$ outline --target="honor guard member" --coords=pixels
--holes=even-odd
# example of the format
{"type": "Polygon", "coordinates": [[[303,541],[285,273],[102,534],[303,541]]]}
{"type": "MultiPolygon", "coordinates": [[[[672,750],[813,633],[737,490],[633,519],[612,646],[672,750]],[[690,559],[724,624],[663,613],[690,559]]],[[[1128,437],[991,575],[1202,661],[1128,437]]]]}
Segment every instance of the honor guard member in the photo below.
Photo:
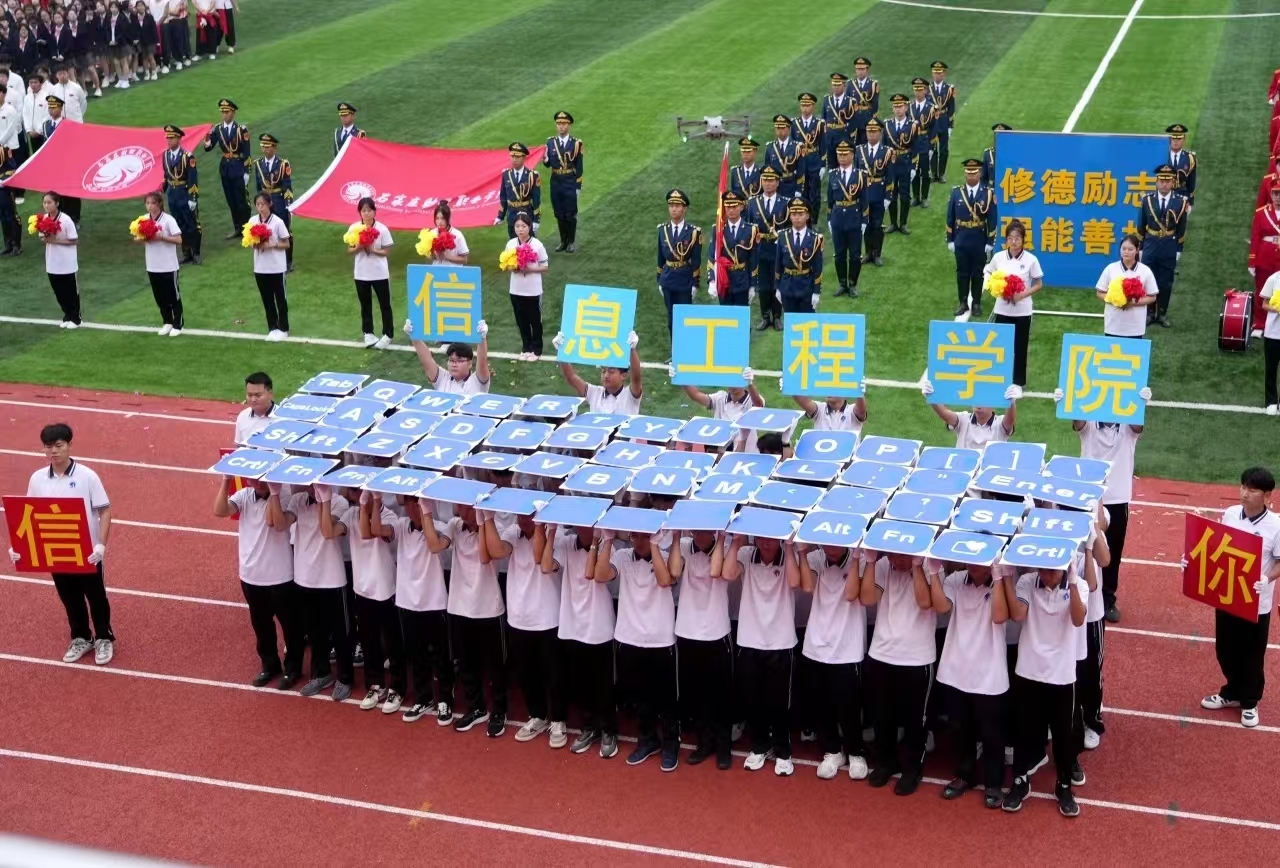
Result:
{"type": "Polygon", "coordinates": [[[666,304],[669,335],[672,330],[673,307],[677,304],[691,304],[697,286],[702,257],[700,228],[688,223],[684,218],[690,201],[687,195],[679,189],[671,189],[666,196],[670,221],[657,226],[657,284],[666,304]]]}
{"type": "Polygon", "coordinates": [[[356,125],[356,119],[357,109],[351,104],[342,101],[336,106],[341,126],[334,131],[334,155],[336,156],[346,142],[353,138],[366,138],[366,132],[356,125]]]}
{"type": "Polygon", "coordinates": [[[532,231],[535,236],[539,227],[541,195],[540,177],[537,171],[527,168],[524,163],[530,151],[524,143],[514,142],[509,145],[508,151],[512,162],[512,168],[503,171],[500,184],[500,208],[494,226],[506,221],[509,239],[515,237],[515,218],[522,210],[532,214],[532,231]]]}
{"type": "MultiPolygon", "coordinates": [[[[997,184],[995,158],[995,148],[994,144],[984,150],[981,162],[981,183],[989,187],[993,187],[997,184]]],[[[1011,131],[1012,127],[1003,123],[996,123],[991,128],[993,133],[1000,131],[1011,131]]]]}
{"type": "Polygon", "coordinates": [[[748,220],[756,226],[759,250],[758,261],[765,266],[759,269],[757,286],[762,319],[757,325],[757,330],[762,331],[772,327],[780,331],[782,327],[782,309],[776,294],[774,265],[776,260],[778,235],[788,225],[787,202],[778,192],[779,176],[774,167],[766,166],[760,173],[761,192],[748,202],[748,220]]]}
{"type": "Polygon", "coordinates": [[[761,190],[760,181],[761,167],[755,162],[759,143],[749,136],[739,139],[739,149],[742,160],[741,164],[732,168],[729,177],[730,189],[745,201],[757,195],[761,190]]]}
{"type": "Polygon", "coordinates": [[[965,184],[952,188],[946,216],[946,230],[947,246],[955,255],[959,304],[954,315],[959,316],[968,311],[974,318],[982,315],[981,298],[984,267],[986,263],[986,255],[992,253],[998,220],[996,199],[990,187],[980,182],[982,162],[971,158],[964,161],[965,184]]]}
{"type": "Polygon", "coordinates": [[[1175,181],[1173,189],[1187,200],[1188,214],[1193,209],[1197,174],[1197,158],[1195,153],[1185,150],[1185,141],[1188,130],[1186,126],[1181,124],[1173,124],[1165,129],[1169,135],[1170,151],[1169,163],[1175,171],[1175,181]]]}
{"type": "Polygon", "coordinates": [[[882,266],[882,254],[885,212],[891,204],[892,174],[895,156],[891,148],[881,142],[882,126],[878,118],[874,118],[866,125],[867,143],[856,146],[856,166],[865,173],[865,196],[867,207],[867,225],[863,233],[866,252],[864,260],[876,266],[882,266]]]}
{"type": "Polygon", "coordinates": [[[270,195],[272,213],[279,217],[290,232],[290,243],[286,250],[287,271],[293,271],[293,256],[295,240],[291,230],[291,213],[288,206],[293,200],[291,169],[290,162],[277,156],[278,139],[269,133],[265,133],[259,136],[260,147],[264,156],[254,161],[254,175],[257,192],[270,195]]]}
{"type": "MultiPolygon", "coordinates": [[[[65,100],[59,96],[51,95],[46,98],[46,107],[49,113],[49,119],[45,121],[43,126],[44,142],[47,142],[54,132],[65,121],[65,100]]],[[[80,198],[63,196],[61,207],[62,212],[71,217],[72,221],[78,225],[80,221],[81,207],[82,203],[80,198]]]]}
{"type": "Polygon", "coordinates": [[[866,142],[865,128],[867,123],[879,114],[879,82],[869,77],[870,60],[865,57],[858,57],[855,61],[855,77],[847,83],[846,92],[854,104],[854,114],[851,120],[851,131],[855,135],[857,144],[862,144],[866,142]]]}
{"type": "Polygon", "coordinates": [[[857,135],[852,123],[857,104],[846,93],[848,78],[840,73],[833,73],[830,78],[830,93],[824,98],[822,116],[827,132],[826,164],[829,170],[836,167],[837,163],[835,148],[841,141],[854,141],[857,135]]]}
{"type": "Polygon", "coordinates": [[[209,152],[216,147],[221,150],[219,173],[223,190],[231,216],[233,229],[225,238],[229,240],[239,237],[250,216],[247,194],[247,190],[252,163],[249,134],[247,127],[234,121],[238,106],[230,99],[221,99],[218,104],[222,120],[211,129],[204,142],[204,151],[209,152]]]}
{"type": "Polygon", "coordinates": [[[827,185],[828,222],[833,240],[836,274],[840,285],[834,296],[858,297],[857,285],[861,269],[862,238],[867,222],[867,174],[853,165],[853,146],[846,141],[836,146],[838,166],[828,174],[827,185]]]}
{"type": "Polygon", "coordinates": [[[940,184],[946,181],[945,175],[949,156],[949,143],[950,133],[954,125],[955,101],[955,88],[945,80],[949,68],[945,62],[938,60],[931,63],[931,73],[933,81],[929,89],[929,95],[935,107],[934,141],[933,154],[930,165],[931,179],[940,184]]]}
{"type": "MultiPolygon", "coordinates": [[[[759,251],[759,236],[756,226],[743,218],[742,210],[746,200],[734,190],[728,190],[721,197],[725,218],[718,256],[727,260],[728,284],[720,303],[728,305],[748,306],[758,285],[759,251]]],[[[708,265],[709,270],[715,267],[716,257],[712,257],[708,265]]]]}
{"type": "Polygon", "coordinates": [[[195,155],[182,148],[183,130],[175,125],[167,125],[163,127],[168,147],[163,155],[164,180],[162,189],[165,193],[169,212],[178,223],[182,236],[183,257],[181,264],[200,264],[202,236],[198,210],[198,175],[195,155]]]}
{"type": "Polygon", "coordinates": [[[813,113],[818,99],[811,93],[806,92],[799,95],[800,115],[793,119],[793,134],[797,141],[802,158],[803,174],[805,181],[805,198],[809,202],[812,221],[817,222],[822,198],[821,179],[826,147],[825,141],[827,136],[825,122],[813,113]]]}
{"type": "Polygon", "coordinates": [[[931,179],[930,168],[934,146],[934,134],[936,117],[936,108],[928,92],[928,83],[922,77],[915,77],[912,82],[914,99],[908,107],[908,114],[917,124],[917,136],[914,149],[915,159],[912,186],[912,204],[917,207],[927,207],[931,179]]]}
{"type": "Polygon", "coordinates": [[[893,151],[893,161],[889,172],[887,189],[889,233],[901,231],[905,235],[911,234],[907,224],[911,202],[911,186],[916,174],[915,162],[916,142],[919,131],[915,122],[907,114],[907,97],[900,92],[890,96],[893,115],[884,125],[884,135],[887,146],[893,151]]]}
{"type": "Polygon", "coordinates": [[[1265,325],[1267,321],[1267,304],[1262,294],[1268,280],[1275,272],[1280,271],[1280,186],[1273,186],[1269,192],[1270,203],[1257,209],[1253,219],[1248,259],[1248,270],[1254,281],[1252,338],[1263,339],[1265,325]]]}
{"type": "Polygon", "coordinates": [[[557,134],[547,139],[543,164],[551,170],[551,201],[560,236],[560,244],[554,249],[558,252],[575,252],[578,205],[578,197],[581,189],[583,169],[583,142],[569,134],[569,129],[574,122],[573,116],[568,112],[559,110],[554,117],[557,134]]]}
{"type": "Polygon", "coordinates": [[[814,313],[820,300],[823,266],[823,236],[808,226],[809,210],[804,197],[798,196],[791,200],[787,208],[792,227],[779,232],[775,265],[775,292],[784,312],[814,313]]]}
{"type": "Polygon", "coordinates": [[[766,149],[766,165],[774,168],[779,177],[779,193],[785,198],[789,200],[804,189],[805,180],[803,159],[797,139],[792,137],[792,122],[785,114],[779,114],[774,117],[775,140],[769,143],[766,149]]]}
{"type": "Polygon", "coordinates": [[[1175,277],[1176,264],[1181,255],[1185,234],[1187,217],[1190,207],[1187,199],[1174,190],[1176,172],[1170,164],[1163,164],[1156,168],[1157,190],[1142,197],[1139,216],[1136,222],[1138,236],[1142,239],[1141,259],[1153,272],[1158,287],[1157,303],[1148,307],[1148,323],[1155,322],[1166,328],[1171,327],[1167,314],[1175,277]]]}

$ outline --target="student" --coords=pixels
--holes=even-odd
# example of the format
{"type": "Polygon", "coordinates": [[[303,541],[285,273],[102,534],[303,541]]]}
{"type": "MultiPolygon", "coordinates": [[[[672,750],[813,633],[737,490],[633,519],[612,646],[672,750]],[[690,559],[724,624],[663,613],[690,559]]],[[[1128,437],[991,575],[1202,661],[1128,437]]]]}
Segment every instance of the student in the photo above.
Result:
{"type": "Polygon", "coordinates": [[[498,530],[496,523],[487,522],[482,525],[490,557],[496,560],[507,559],[506,606],[512,657],[530,718],[515,734],[515,741],[527,743],[548,730],[550,747],[557,750],[567,744],[567,705],[565,697],[563,647],[557,635],[561,595],[561,573],[557,570],[547,573],[541,570],[541,560],[547,544],[546,525],[534,522],[532,515],[518,515],[507,528],[498,530]]]}
{"type": "Polygon", "coordinates": [[[594,742],[600,741],[600,757],[611,758],[618,753],[614,673],[613,639],[616,623],[614,606],[608,585],[594,580],[598,547],[591,526],[576,526],[559,535],[556,525],[548,525],[546,529],[547,543],[543,550],[541,569],[545,575],[560,570],[562,577],[558,637],[564,644],[570,680],[583,716],[582,731],[570,748],[575,755],[586,752],[594,742]]]}
{"type": "MultiPolygon", "coordinates": [[[[1057,778],[1055,793],[1061,815],[1075,818],[1080,810],[1071,789],[1076,768],[1079,733],[1072,731],[1075,714],[1075,653],[1076,631],[1086,622],[1088,585],[1085,578],[1076,577],[1073,567],[1066,569],[1045,569],[1023,575],[1013,588],[1003,581],[1010,617],[1023,623],[1011,693],[1014,715],[1014,780],[1001,805],[1006,812],[1018,812],[1030,792],[1029,776],[1043,754],[1044,734],[1049,727],[1057,778]]],[[[1078,783],[1084,782],[1080,772],[1078,783]]]]}
{"type": "MultiPolygon", "coordinates": [[[[1264,406],[1266,414],[1272,416],[1280,415],[1280,392],[1277,388],[1277,373],[1280,368],[1280,309],[1272,306],[1271,300],[1280,290],[1280,270],[1267,277],[1260,292],[1267,311],[1261,336],[1255,328],[1254,336],[1263,337],[1264,367],[1264,406]]],[[[1280,194],[1280,185],[1273,191],[1280,194]]]]}
{"type": "Polygon", "coordinates": [[[1261,578],[1251,589],[1258,597],[1258,619],[1256,624],[1215,608],[1215,653],[1226,682],[1218,692],[1202,699],[1201,706],[1212,710],[1241,707],[1241,725],[1252,729],[1259,724],[1257,705],[1262,697],[1265,683],[1264,660],[1267,647],[1276,579],[1280,577],[1280,517],[1269,508],[1275,481],[1273,474],[1264,467],[1250,467],[1241,474],[1240,505],[1228,508],[1222,513],[1221,522],[1233,528],[1262,537],[1261,578]]]}
{"type": "Polygon", "coordinates": [[[451,209],[448,201],[441,201],[435,207],[433,213],[433,224],[438,235],[448,235],[452,237],[454,248],[437,251],[433,251],[429,258],[432,264],[443,265],[467,265],[469,260],[469,248],[463,234],[451,225],[451,209]]]}
{"type": "Polygon", "coordinates": [[[286,287],[287,258],[285,252],[290,244],[290,233],[281,218],[271,212],[271,196],[265,192],[255,195],[254,204],[257,212],[248,222],[247,226],[264,225],[269,229],[271,236],[253,246],[254,275],[264,308],[268,330],[267,341],[278,342],[287,338],[289,333],[288,305],[286,287]]]}
{"type": "Polygon", "coordinates": [[[244,445],[250,436],[264,429],[273,421],[276,405],[274,401],[273,384],[271,377],[263,371],[250,373],[245,379],[245,402],[247,406],[237,416],[235,423],[235,444],[244,445]]]}
{"type": "MultiPolygon", "coordinates": [[[[627,341],[630,348],[628,367],[600,366],[600,385],[587,384],[577,373],[572,364],[562,361],[559,366],[563,378],[578,396],[587,399],[589,413],[614,413],[628,415],[638,415],[643,394],[641,362],[637,350],[639,339],[636,331],[630,331],[627,341]]],[[[562,332],[556,335],[552,342],[557,354],[568,341],[562,332]]]]}
{"type": "Polygon", "coordinates": [[[438,726],[449,726],[453,721],[452,708],[454,674],[449,652],[448,625],[446,614],[447,594],[439,555],[451,544],[445,526],[431,519],[430,502],[425,509],[417,497],[396,496],[405,513],[386,520],[381,495],[373,492],[369,520],[369,533],[396,545],[395,604],[401,627],[406,658],[412,675],[411,690],[406,689],[402,720],[412,723],[429,713],[436,713],[438,726]],[[433,676],[439,680],[440,692],[435,694],[433,676]]]}
{"type": "Polygon", "coordinates": [[[1025,250],[1026,227],[1019,219],[1012,219],[1005,229],[1005,249],[997,252],[983,269],[984,285],[997,270],[1011,276],[1016,275],[1023,281],[1024,289],[1008,300],[1002,297],[995,300],[994,322],[1014,326],[1014,349],[1013,384],[1017,387],[1014,397],[1020,397],[1027,381],[1026,369],[1033,310],[1032,296],[1043,287],[1043,272],[1036,256],[1025,250]]]}
{"type": "MultiPolygon", "coordinates": [[[[454,516],[446,523],[446,534],[450,538],[453,555],[447,607],[464,694],[469,710],[454,722],[456,732],[466,732],[478,724],[487,723],[486,735],[491,738],[501,737],[505,733],[507,706],[506,668],[502,619],[505,609],[493,561],[482,536],[481,525],[493,524],[493,515],[469,505],[454,505],[454,516]],[[484,688],[486,677],[492,684],[492,714],[485,700],[484,688]]],[[[497,534],[496,526],[485,530],[485,534],[497,534]]]]}
{"type": "Polygon", "coordinates": [[[865,396],[857,398],[852,402],[842,398],[826,398],[820,403],[808,397],[797,395],[792,398],[807,417],[813,421],[813,430],[819,431],[830,430],[850,431],[860,433],[867,418],[867,404],[865,396]]]}
{"type": "Polygon", "coordinates": [[[713,554],[712,575],[731,582],[742,580],[742,590],[737,641],[738,649],[735,670],[751,736],[751,750],[744,763],[745,770],[758,771],[773,757],[775,775],[788,776],[795,772],[791,754],[790,719],[791,691],[796,640],[793,591],[799,584],[799,575],[790,541],[784,546],[776,539],[758,536],[750,546],[745,535],[734,534],[726,552],[723,537],[713,554]]]}
{"type": "Polygon", "coordinates": [[[153,296],[160,311],[163,325],[157,333],[161,336],[180,336],[184,327],[183,307],[178,278],[179,270],[178,249],[183,243],[181,231],[175,219],[163,210],[163,195],[159,192],[150,192],[145,199],[146,215],[157,224],[158,231],[151,239],[135,238],[135,243],[144,244],[145,265],[153,296]]]}
{"type": "Polygon", "coordinates": [[[1004,721],[1009,685],[1004,627],[1009,615],[1002,579],[990,566],[969,565],[945,574],[943,564],[930,560],[926,565],[932,607],[938,616],[951,615],[937,671],[937,683],[950,686],[950,721],[954,729],[957,766],[955,777],[943,788],[942,799],[955,800],[982,781],[985,807],[993,809],[1001,808],[1004,769],[1004,721]],[[977,767],[979,742],[982,746],[980,776],[977,767]]]}
{"type": "MultiPolygon", "coordinates": [[[[998,415],[993,408],[975,407],[966,411],[956,412],[941,404],[931,402],[930,407],[946,426],[948,431],[956,434],[956,449],[983,449],[988,442],[1006,442],[1014,433],[1016,421],[1016,400],[1021,390],[1015,385],[1010,385],[1003,395],[1010,402],[1004,413],[998,415]]],[[[920,380],[921,392],[927,400],[934,393],[934,388],[926,373],[920,380]]]]}
{"type": "MultiPolygon", "coordinates": [[[[62,659],[64,663],[75,663],[92,648],[97,666],[111,663],[116,639],[111,626],[111,610],[104,583],[104,559],[112,522],[111,506],[99,476],[91,469],[71,458],[72,429],[62,422],[43,426],[39,436],[50,465],[34,472],[28,480],[27,497],[79,498],[84,501],[92,549],[86,560],[97,569],[90,573],[52,573],[53,583],[66,612],[72,640],[62,659]]],[[[11,548],[9,554],[12,564],[22,564],[23,553],[11,548]]]]}
{"type": "Polygon", "coordinates": [[[300,594],[294,580],[294,560],[280,502],[280,487],[257,481],[228,496],[231,477],[220,478],[213,509],[215,517],[238,516],[239,573],[242,592],[247,604],[262,668],[250,682],[256,687],[263,687],[279,677],[278,689],[288,690],[301,679],[306,634],[300,594]],[[277,642],[276,621],[280,628],[285,647],[284,664],[282,668],[277,642]]]}
{"type": "Polygon", "coordinates": [[[856,551],[836,546],[809,547],[801,545],[797,547],[800,587],[813,596],[803,642],[803,656],[808,659],[810,706],[814,712],[823,759],[816,772],[820,779],[833,779],[847,761],[850,780],[863,780],[868,774],[862,731],[863,662],[867,645],[866,612],[860,601],[861,589],[860,561],[856,551]]]}
{"type": "Polygon", "coordinates": [[[372,197],[362,197],[358,204],[359,221],[349,227],[349,232],[359,232],[371,227],[377,235],[371,244],[354,244],[346,248],[354,261],[354,280],[359,303],[364,347],[384,350],[393,342],[393,314],[390,296],[389,269],[389,252],[395,241],[387,226],[376,219],[376,205],[372,197]],[[376,295],[381,316],[382,336],[374,335],[372,299],[376,295]]]}
{"type": "Polygon", "coordinates": [[[1086,574],[1083,559],[1089,556],[1093,561],[1091,574],[1095,579],[1090,586],[1085,625],[1084,658],[1078,660],[1076,669],[1077,701],[1083,726],[1082,745],[1085,750],[1093,750],[1098,747],[1105,728],[1102,718],[1103,682],[1102,669],[1105,657],[1105,606],[1100,572],[1110,564],[1110,554],[1106,540],[1107,514],[1105,507],[1099,504],[1095,513],[1089,537],[1077,563],[1078,574],[1086,574]]]}
{"type": "MultiPolygon", "coordinates": [[[[744,368],[743,377],[746,383],[745,387],[729,387],[706,394],[693,385],[686,385],[682,387],[688,397],[704,408],[710,410],[714,419],[735,422],[748,410],[765,406],[765,402],[754,383],[754,371],[750,368],[744,368]]],[[[750,452],[758,452],[758,432],[753,430],[742,434],[730,447],[737,451],[750,452]]],[[[668,365],[668,376],[673,378],[675,374],[674,366],[668,365]]]]}
{"type": "Polygon", "coordinates": [[[896,795],[914,794],[921,780],[926,738],[925,718],[936,658],[935,615],[921,559],[899,554],[882,555],[872,550],[863,550],[860,597],[863,607],[877,606],[875,626],[868,654],[867,675],[874,698],[874,766],[867,780],[872,787],[884,787],[895,773],[903,772],[895,787],[896,795]],[[903,747],[905,758],[900,761],[896,738],[899,727],[904,730],[903,747]]]}
{"type": "Polygon", "coordinates": [[[60,326],[67,329],[77,329],[82,322],[80,293],[78,286],[78,233],[76,224],[72,217],[62,211],[62,196],[52,191],[43,195],[42,205],[45,216],[56,221],[58,228],[55,232],[38,236],[45,246],[45,263],[48,279],[63,314],[60,326]]]}
{"type": "Polygon", "coordinates": [[[446,348],[447,368],[439,366],[435,360],[432,349],[422,341],[412,338],[413,327],[411,320],[405,320],[403,330],[410,337],[429,384],[434,390],[464,395],[481,394],[489,392],[491,373],[488,361],[487,324],[483,319],[478,323],[477,330],[481,339],[476,349],[465,343],[451,343],[446,348]]]}
{"type": "Polygon", "coordinates": [[[637,765],[661,751],[661,771],[670,773],[677,768],[680,745],[680,728],[677,713],[676,641],[674,632],[675,606],[672,591],[674,580],[662,553],[653,543],[649,534],[636,531],[630,533],[631,547],[614,548],[615,532],[603,529],[600,533],[594,573],[596,583],[618,582],[619,602],[616,620],[617,662],[620,684],[636,706],[639,720],[639,739],[626,761],[628,765],[637,765]]]}
{"type": "Polygon", "coordinates": [[[1142,242],[1137,235],[1129,234],[1122,239],[1120,246],[1120,260],[1111,263],[1102,271],[1095,287],[1097,298],[1104,303],[1104,334],[1111,337],[1143,337],[1147,324],[1146,313],[1141,309],[1157,302],[1159,290],[1154,274],[1148,266],[1140,261],[1139,254],[1142,242]],[[1115,306],[1105,300],[1112,281],[1136,278],[1142,283],[1144,295],[1136,301],[1125,300],[1123,306],[1115,306]]]}
{"type": "Polygon", "coordinates": [[[535,254],[535,262],[510,272],[509,293],[515,320],[521,335],[522,351],[518,357],[519,361],[537,361],[543,350],[542,297],[543,293],[542,276],[548,269],[548,256],[544,244],[532,235],[532,219],[527,212],[521,211],[516,216],[514,221],[515,237],[508,241],[505,251],[514,251],[518,246],[527,245],[535,254]]]}

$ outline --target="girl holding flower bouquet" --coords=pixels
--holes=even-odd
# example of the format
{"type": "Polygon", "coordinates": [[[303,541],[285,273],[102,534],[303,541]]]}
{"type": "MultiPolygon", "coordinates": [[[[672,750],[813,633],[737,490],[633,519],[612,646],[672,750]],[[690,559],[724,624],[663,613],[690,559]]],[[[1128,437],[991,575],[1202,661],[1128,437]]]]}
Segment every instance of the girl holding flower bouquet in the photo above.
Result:
{"type": "Polygon", "coordinates": [[[130,228],[133,241],[144,246],[146,270],[156,303],[160,310],[163,324],[157,334],[163,336],[179,337],[184,327],[183,306],[178,281],[179,265],[178,250],[183,241],[181,230],[174,218],[163,210],[163,195],[159,192],[151,192],[145,198],[146,214],[134,221],[130,228]]]}
{"type": "Polygon", "coordinates": [[[29,220],[29,233],[37,235],[45,247],[46,270],[50,285],[63,312],[62,328],[75,329],[82,323],[80,296],[78,286],[78,234],[74,221],[61,210],[62,197],[54,192],[48,192],[42,197],[43,214],[32,215],[29,220]]]}
{"type": "Polygon", "coordinates": [[[997,299],[994,308],[995,322],[1013,325],[1015,338],[1013,384],[1018,387],[1016,397],[1020,397],[1022,389],[1026,384],[1026,372],[1029,338],[1033,312],[1031,296],[1043,287],[1043,272],[1036,256],[1025,250],[1025,225],[1015,218],[1005,229],[1005,249],[996,253],[984,269],[984,288],[997,299]]]}
{"type": "Polygon", "coordinates": [[[1109,337],[1143,337],[1146,327],[1146,316],[1143,308],[1156,302],[1158,289],[1154,275],[1150,268],[1139,261],[1140,239],[1134,234],[1124,236],[1120,246],[1121,260],[1107,265],[1096,284],[1097,298],[1104,302],[1104,332],[1109,337]]]}
{"type": "Polygon", "coordinates": [[[354,279],[360,307],[364,347],[369,348],[386,349],[393,341],[393,315],[390,296],[388,251],[393,245],[393,237],[389,229],[376,219],[376,204],[372,198],[364,197],[358,203],[359,221],[351,226],[344,237],[348,251],[354,258],[354,279]],[[372,299],[376,293],[381,314],[382,336],[376,336],[373,332],[372,299]]]}
{"type": "Polygon", "coordinates": [[[463,234],[451,225],[451,209],[447,201],[442,201],[435,206],[433,217],[434,228],[421,230],[416,250],[419,254],[428,258],[431,264],[440,265],[454,264],[459,265],[467,265],[469,258],[469,249],[463,234]]]}
{"type": "Polygon", "coordinates": [[[272,213],[270,194],[260,193],[253,199],[257,213],[245,224],[242,235],[242,246],[252,248],[253,252],[255,278],[263,304],[269,331],[266,340],[273,342],[281,341],[288,337],[289,326],[286,287],[287,258],[285,252],[290,243],[290,232],[280,217],[272,213]]]}
{"type": "Polygon", "coordinates": [[[522,343],[521,361],[536,361],[543,351],[542,296],[542,274],[548,270],[548,255],[544,245],[532,233],[532,218],[528,212],[517,213],[513,221],[515,237],[509,240],[500,259],[500,267],[510,272],[510,295],[514,316],[521,335],[522,343]]]}

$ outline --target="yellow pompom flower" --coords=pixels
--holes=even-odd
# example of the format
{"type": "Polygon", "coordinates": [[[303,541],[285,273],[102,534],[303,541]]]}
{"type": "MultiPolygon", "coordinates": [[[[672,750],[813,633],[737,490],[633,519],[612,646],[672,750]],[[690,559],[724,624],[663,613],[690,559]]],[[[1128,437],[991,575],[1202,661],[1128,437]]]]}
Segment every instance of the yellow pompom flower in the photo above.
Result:
{"type": "Polygon", "coordinates": [[[29,234],[34,235],[38,233],[37,227],[38,215],[34,214],[29,216],[28,229],[29,234]]]}
{"type": "Polygon", "coordinates": [[[349,230],[342,237],[343,242],[349,247],[358,245],[361,228],[357,227],[349,230]]]}
{"type": "Polygon", "coordinates": [[[1280,313],[1280,293],[1274,293],[1267,301],[1267,306],[1270,311],[1280,313]]]}
{"type": "Polygon", "coordinates": [[[415,251],[420,255],[426,257],[431,257],[433,245],[437,235],[435,228],[425,228],[420,231],[418,241],[415,246],[415,251]]]}
{"type": "Polygon", "coordinates": [[[988,278],[987,289],[990,295],[998,299],[1004,298],[1003,297],[1006,286],[1006,276],[1004,272],[997,271],[988,278]]]}
{"type": "Polygon", "coordinates": [[[1126,303],[1126,299],[1123,288],[1123,278],[1116,278],[1110,282],[1104,297],[1105,302],[1116,307],[1123,307],[1126,303]]]}
{"type": "Polygon", "coordinates": [[[130,236],[136,239],[143,237],[139,228],[142,221],[149,218],[145,214],[134,219],[129,226],[130,236]]]}
{"type": "Polygon", "coordinates": [[[499,257],[499,266],[502,271],[511,271],[516,269],[518,265],[518,256],[515,247],[502,252],[499,257]]]}

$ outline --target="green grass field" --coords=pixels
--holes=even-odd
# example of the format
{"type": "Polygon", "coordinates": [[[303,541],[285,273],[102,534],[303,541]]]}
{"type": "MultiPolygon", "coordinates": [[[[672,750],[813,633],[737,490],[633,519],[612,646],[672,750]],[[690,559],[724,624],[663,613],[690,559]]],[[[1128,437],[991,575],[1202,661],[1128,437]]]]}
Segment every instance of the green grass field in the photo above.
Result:
{"type": "MultiPolygon", "coordinates": [[[[762,142],[774,112],[794,113],[799,91],[823,93],[832,70],[851,72],[855,55],[870,55],[884,94],[903,90],[938,57],[949,62],[959,98],[949,178],[960,179],[959,160],[988,146],[995,120],[1023,129],[1061,130],[1122,23],[1119,19],[1004,15],[907,7],[868,0],[831,4],[800,0],[787,6],[788,35],[778,39],[779,5],[755,0],[654,0],[608,4],[587,0],[473,1],[448,16],[426,0],[242,0],[239,53],[91,103],[88,121],[134,125],[215,121],[218,98],[234,98],[252,135],[275,133],[301,192],[328,166],[337,101],[358,105],[360,125],[376,138],[449,147],[503,147],[514,138],[540,144],[559,108],[572,111],[588,150],[577,255],[552,259],[544,314],[549,337],[558,329],[560,289],[568,282],[638,287],[642,357],[661,362],[668,354],[664,307],[652,284],[653,227],[665,218],[664,192],[677,184],[692,195],[691,221],[711,227],[721,143],[678,140],[673,117],[748,113],[762,142]]],[[[1200,161],[1200,186],[1171,312],[1174,329],[1154,329],[1152,389],[1157,399],[1256,406],[1261,403],[1261,350],[1226,356],[1215,347],[1223,288],[1250,285],[1244,261],[1257,181],[1264,168],[1269,111],[1264,99],[1280,34],[1280,18],[1136,19],[1075,129],[1082,132],[1158,133],[1172,122],[1186,123],[1200,161]]],[[[0,380],[233,399],[240,392],[242,373],[263,367],[275,376],[281,396],[318,369],[359,370],[408,380],[422,377],[413,354],[185,336],[175,341],[135,334],[0,324],[0,380]]],[[[868,314],[868,376],[913,381],[923,371],[928,319],[949,317],[955,302],[954,263],[943,242],[946,190],[935,190],[932,208],[912,211],[912,237],[888,236],[884,269],[865,269],[858,301],[825,299],[822,311],[868,314]]],[[[1153,407],[1138,458],[1139,474],[1231,482],[1245,463],[1270,457],[1254,445],[1276,431],[1273,418],[1153,407]]],[[[221,238],[230,228],[212,154],[202,156],[205,265],[182,272],[188,327],[265,333],[248,252],[221,238]]],[[[159,325],[143,266],[125,231],[141,203],[85,203],[80,276],[86,318],[94,322],[159,325]]],[[[358,309],[338,226],[297,220],[297,272],[289,280],[293,336],[358,340],[358,309]]],[[[946,444],[950,438],[914,390],[871,388],[869,431],[946,444]]],[[[0,312],[11,316],[57,318],[37,244],[0,267],[0,312]]],[[[488,227],[467,232],[475,263],[484,265],[492,349],[518,352],[518,338],[496,262],[506,231],[488,227]]],[[[1101,320],[1037,316],[1033,330],[1029,390],[1052,391],[1062,332],[1101,333],[1101,320]]],[[[1074,454],[1076,439],[1047,400],[1026,399],[1020,408],[1019,436],[1074,454]]],[[[492,391],[514,394],[566,391],[553,364],[498,361],[492,391]]],[[[1142,16],[1266,12],[1269,0],[1145,0],[1142,16]]],[[[1015,0],[1020,10],[1124,16],[1131,0],[1015,0]]],[[[657,371],[646,371],[646,412],[689,415],[688,400],[657,371]]],[[[1097,311],[1093,293],[1049,288],[1036,298],[1041,310],[1097,311]]],[[[780,367],[780,341],[773,332],[754,338],[751,358],[759,370],[780,367]]],[[[413,233],[398,236],[392,276],[413,260],[413,233]]],[[[1003,0],[962,0],[965,7],[1010,8],[1003,0]]],[[[786,403],[771,380],[760,384],[771,404],[786,403]]],[[[398,315],[404,308],[402,280],[392,282],[398,315]]],[[[555,234],[548,200],[544,204],[544,228],[555,234]]],[[[37,206],[29,195],[22,219],[37,206]]]]}

